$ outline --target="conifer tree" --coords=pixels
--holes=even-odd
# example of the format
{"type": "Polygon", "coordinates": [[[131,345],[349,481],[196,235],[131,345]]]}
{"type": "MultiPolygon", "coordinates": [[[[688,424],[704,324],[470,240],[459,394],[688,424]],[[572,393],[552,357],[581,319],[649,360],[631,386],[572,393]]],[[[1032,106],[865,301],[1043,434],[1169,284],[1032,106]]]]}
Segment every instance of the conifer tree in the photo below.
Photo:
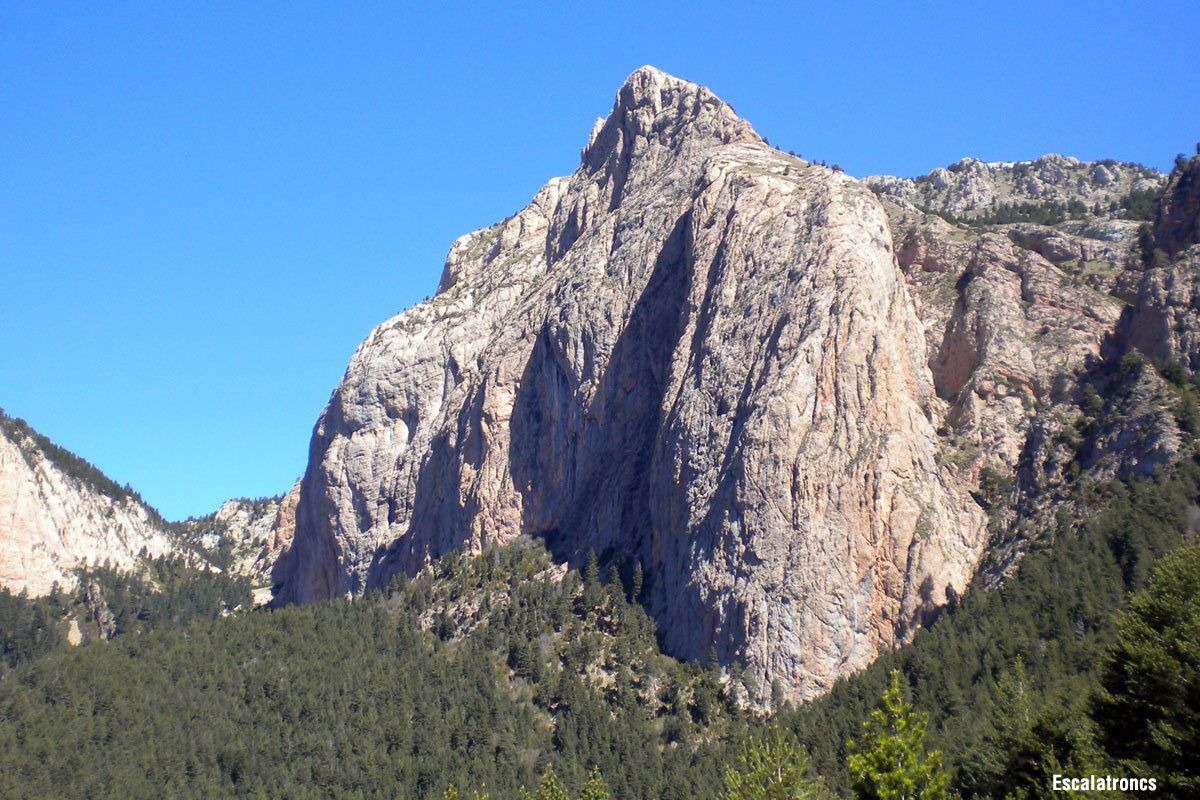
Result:
{"type": "Polygon", "coordinates": [[[583,600],[585,608],[589,611],[593,610],[599,605],[602,595],[602,588],[599,577],[599,570],[597,557],[593,550],[589,550],[583,573],[584,586],[583,591],[583,600]]]}
{"type": "Polygon", "coordinates": [[[725,770],[722,800],[821,800],[831,796],[821,781],[810,773],[808,755],[793,735],[774,729],[768,734],[749,743],[739,756],[735,765],[725,770]]]}
{"type": "Polygon", "coordinates": [[[598,768],[593,767],[584,783],[578,796],[578,800],[610,800],[610,792],[598,768]]]}
{"type": "Polygon", "coordinates": [[[553,766],[548,766],[542,777],[537,790],[533,796],[532,800],[569,800],[568,795],[559,782],[553,766]]]}
{"type": "Polygon", "coordinates": [[[858,800],[942,800],[948,796],[948,776],[942,766],[939,752],[927,753],[924,747],[924,737],[927,725],[927,716],[915,712],[901,694],[898,671],[892,670],[890,687],[885,691],[877,708],[863,724],[859,740],[851,743],[847,765],[858,800]]]}
{"type": "Polygon", "coordinates": [[[1200,542],[1190,542],[1166,557],[1153,575],[1146,589],[1135,595],[1120,625],[1118,638],[1105,665],[1093,714],[1103,731],[1108,750],[1136,775],[1159,778],[1158,790],[1172,797],[1195,797],[1200,791],[1200,542]]]}

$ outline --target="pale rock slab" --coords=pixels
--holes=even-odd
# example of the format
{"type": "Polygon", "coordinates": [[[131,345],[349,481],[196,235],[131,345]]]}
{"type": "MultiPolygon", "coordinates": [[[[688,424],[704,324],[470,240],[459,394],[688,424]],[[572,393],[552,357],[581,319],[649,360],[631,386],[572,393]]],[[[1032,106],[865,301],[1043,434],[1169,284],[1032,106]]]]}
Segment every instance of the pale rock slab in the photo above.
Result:
{"type": "Polygon", "coordinates": [[[121,570],[138,566],[142,555],[153,557],[178,553],[178,544],[142,504],[124,492],[103,493],[80,478],[74,477],[44,451],[32,435],[7,424],[0,431],[0,585],[14,592],[26,591],[35,596],[49,594],[55,583],[65,589],[76,585],[75,570],[80,567],[108,564],[121,570]]]}
{"type": "Polygon", "coordinates": [[[777,680],[795,698],[811,697],[911,634],[924,616],[964,588],[985,546],[984,514],[939,459],[936,427],[946,406],[937,394],[925,329],[893,250],[887,215],[873,192],[844,174],[777,153],[710,91],[646,67],[629,76],[607,118],[594,129],[574,175],[550,181],[521,213],[453,244],[436,296],[375,328],[360,347],[315,428],[296,513],[295,539],[275,568],[278,603],[362,594],[455,548],[478,549],[523,535],[542,536],[562,559],[578,564],[590,549],[626,570],[639,560],[646,571],[646,601],[672,654],[702,660],[713,646],[723,662],[743,661],[761,688],[777,680]]]}

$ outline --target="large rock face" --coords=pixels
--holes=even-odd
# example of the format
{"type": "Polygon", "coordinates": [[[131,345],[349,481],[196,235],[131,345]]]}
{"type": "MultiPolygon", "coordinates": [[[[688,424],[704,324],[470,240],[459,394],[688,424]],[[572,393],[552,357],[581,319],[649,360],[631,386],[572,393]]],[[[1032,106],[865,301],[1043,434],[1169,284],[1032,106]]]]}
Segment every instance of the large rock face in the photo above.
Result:
{"type": "Polygon", "coordinates": [[[984,547],[984,515],[940,458],[937,433],[948,404],[937,396],[926,335],[894,253],[886,211],[871,190],[840,173],[777,153],[709,91],[645,67],[629,77],[607,119],[598,123],[574,176],[549,182],[525,209],[502,223],[459,239],[450,251],[437,296],[378,326],[360,347],[316,427],[300,494],[294,543],[276,567],[277,602],[300,602],[364,592],[458,547],[477,549],[527,533],[545,538],[560,556],[577,564],[591,550],[626,570],[640,561],[647,577],[645,598],[671,653],[701,659],[714,645],[722,661],[742,660],[763,688],[778,680],[792,697],[809,697],[912,632],[924,613],[964,587],[984,547]]]}
{"type": "Polygon", "coordinates": [[[1200,154],[1188,160],[1179,160],[1171,175],[1152,228],[1143,235],[1140,271],[1131,271],[1123,287],[1131,305],[1128,321],[1127,337],[1131,346],[1159,361],[1177,361],[1192,371],[1200,370],[1200,154]]]}
{"type": "Polygon", "coordinates": [[[108,563],[115,568],[132,568],[139,563],[141,553],[153,557],[177,552],[178,545],[161,524],[138,499],[105,479],[90,465],[51,445],[23,424],[0,414],[0,585],[16,592],[27,591],[32,595],[48,594],[56,582],[65,588],[74,584],[76,567],[108,563]]]}

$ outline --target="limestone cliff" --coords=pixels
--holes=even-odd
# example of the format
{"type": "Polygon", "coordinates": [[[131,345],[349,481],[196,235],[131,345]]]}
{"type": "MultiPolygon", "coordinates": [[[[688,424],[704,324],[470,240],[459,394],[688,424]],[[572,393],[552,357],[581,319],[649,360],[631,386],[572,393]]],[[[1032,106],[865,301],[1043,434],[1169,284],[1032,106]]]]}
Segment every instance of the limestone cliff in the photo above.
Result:
{"type": "Polygon", "coordinates": [[[1188,160],[1180,160],[1173,171],[1152,227],[1142,233],[1139,269],[1130,272],[1122,284],[1131,305],[1127,323],[1127,337],[1131,346],[1159,361],[1176,361],[1191,371],[1200,370],[1200,218],[1200,154],[1188,160]]]}
{"type": "Polygon", "coordinates": [[[131,492],[112,483],[88,463],[53,445],[20,421],[0,414],[0,585],[16,592],[27,591],[32,595],[47,595],[56,582],[65,588],[74,584],[76,566],[109,564],[117,568],[134,568],[143,554],[153,557],[181,552],[178,541],[170,535],[161,519],[131,492]]]}
{"type": "MultiPolygon", "coordinates": [[[[895,255],[887,212],[870,188],[842,174],[776,152],[708,90],[643,67],[625,82],[608,117],[597,125],[573,176],[552,180],[515,216],[454,243],[436,296],[377,327],[360,347],[315,428],[297,510],[295,540],[276,568],[277,603],[359,594],[454,548],[478,549],[525,534],[543,537],[560,557],[577,564],[590,550],[627,571],[640,562],[646,574],[645,599],[670,653],[700,659],[714,646],[722,662],[743,661],[762,688],[777,680],[792,697],[810,697],[910,634],[926,612],[964,588],[985,546],[984,515],[939,449],[945,410],[928,336],[895,255]]],[[[940,380],[960,380],[950,354],[940,380]]]]}

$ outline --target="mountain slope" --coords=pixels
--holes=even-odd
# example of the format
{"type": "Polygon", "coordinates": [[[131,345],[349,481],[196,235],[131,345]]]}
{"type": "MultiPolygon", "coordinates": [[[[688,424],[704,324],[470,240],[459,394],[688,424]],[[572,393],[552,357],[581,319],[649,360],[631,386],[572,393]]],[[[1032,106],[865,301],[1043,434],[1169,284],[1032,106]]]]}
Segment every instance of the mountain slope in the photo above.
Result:
{"type": "Polygon", "coordinates": [[[52,444],[21,421],[0,414],[0,586],[38,596],[50,592],[55,582],[65,587],[74,584],[74,570],[80,566],[108,563],[115,568],[132,568],[145,556],[153,557],[180,553],[179,543],[169,532],[166,523],[133,492],[116,485],[88,463],[52,444]]]}
{"type": "Polygon", "coordinates": [[[708,90],[643,67],[625,82],[607,119],[596,127],[574,176],[552,181],[516,217],[458,240],[451,250],[437,296],[381,325],[363,343],[317,425],[302,486],[294,547],[276,571],[281,603],[363,593],[456,547],[475,549],[527,533],[544,537],[558,556],[578,565],[590,550],[628,574],[640,563],[646,575],[646,601],[669,651],[680,657],[744,661],[761,688],[778,680],[792,697],[809,697],[910,634],[923,613],[965,587],[984,546],[984,514],[939,462],[934,420],[940,415],[921,326],[894,257],[885,212],[870,190],[840,173],[777,153],[708,90]]]}
{"type": "Polygon", "coordinates": [[[199,569],[215,569],[249,577],[264,587],[276,559],[290,545],[299,486],[280,498],[227,500],[214,514],[169,524],[131,488],[119,486],[86,460],[56,445],[21,421],[0,412],[0,587],[37,596],[48,595],[56,582],[64,589],[75,585],[77,569],[106,565],[118,572],[139,569],[162,555],[199,569]]]}

